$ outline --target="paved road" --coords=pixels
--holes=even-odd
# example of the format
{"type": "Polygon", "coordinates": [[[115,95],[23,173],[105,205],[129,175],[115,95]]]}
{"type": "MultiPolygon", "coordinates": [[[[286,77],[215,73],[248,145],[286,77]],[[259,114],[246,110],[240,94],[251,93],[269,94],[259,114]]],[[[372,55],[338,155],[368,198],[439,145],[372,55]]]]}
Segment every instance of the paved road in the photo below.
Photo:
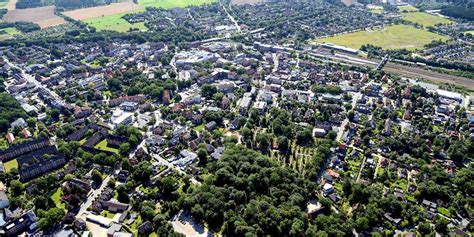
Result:
{"type": "Polygon", "coordinates": [[[99,197],[104,190],[108,183],[108,182],[111,178],[111,176],[109,174],[103,181],[101,185],[98,189],[94,190],[92,194],[87,198],[87,201],[82,204],[78,213],[76,216],[76,217],[80,217],[87,209],[97,197],[99,197]]]}
{"type": "MultiPolygon", "coordinates": [[[[152,157],[156,160],[160,162],[162,164],[167,166],[167,167],[177,171],[177,172],[182,175],[186,175],[188,174],[171,163],[167,160],[163,158],[159,155],[157,154],[153,154],[152,157]]],[[[194,184],[200,185],[201,183],[198,181],[193,177],[189,180],[194,184]]]]}
{"type": "Polygon", "coordinates": [[[224,4],[221,3],[221,5],[223,9],[228,16],[229,20],[234,24],[236,28],[239,33],[241,32],[241,28],[237,21],[235,19],[227,10],[224,5],[224,4]]]}
{"type": "MultiPolygon", "coordinates": [[[[339,128],[339,130],[337,136],[336,141],[341,142],[341,140],[343,136],[345,129],[345,127],[349,121],[348,121],[347,117],[346,119],[344,119],[339,128]]],[[[352,94],[352,103],[351,101],[352,109],[356,108],[355,107],[357,102],[361,96],[361,93],[357,92],[352,94]]]]}

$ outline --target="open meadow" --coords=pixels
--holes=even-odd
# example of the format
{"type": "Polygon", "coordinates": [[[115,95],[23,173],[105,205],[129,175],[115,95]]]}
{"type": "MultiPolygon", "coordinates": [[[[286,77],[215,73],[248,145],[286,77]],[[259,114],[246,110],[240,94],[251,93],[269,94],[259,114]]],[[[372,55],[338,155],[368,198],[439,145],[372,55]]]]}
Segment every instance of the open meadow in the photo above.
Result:
{"type": "Polygon", "coordinates": [[[17,35],[21,33],[15,28],[13,27],[10,27],[6,28],[0,29],[0,41],[13,38],[16,34],[17,35]]]}
{"type": "Polygon", "coordinates": [[[138,0],[139,4],[145,7],[152,7],[169,9],[170,8],[180,8],[190,6],[195,6],[212,3],[216,1],[214,0],[138,0]]]}
{"type": "Polygon", "coordinates": [[[143,22],[134,24],[130,23],[121,17],[125,15],[126,14],[116,14],[114,15],[94,18],[92,19],[84,20],[85,23],[95,28],[100,31],[105,30],[110,30],[120,32],[126,32],[131,28],[135,28],[140,30],[144,30],[148,29],[145,26],[143,22]]]}
{"type": "Polygon", "coordinates": [[[381,47],[385,49],[403,49],[403,48],[411,50],[422,48],[426,44],[430,43],[434,40],[447,40],[448,37],[440,35],[410,26],[406,25],[393,25],[381,29],[362,31],[338,35],[330,37],[322,38],[315,40],[315,42],[325,42],[357,49],[359,49],[362,45],[369,44],[381,47]]]}
{"type": "Polygon", "coordinates": [[[103,6],[93,7],[74,10],[66,12],[63,14],[76,20],[81,20],[100,31],[101,30],[112,30],[120,32],[125,32],[132,28],[136,28],[141,30],[145,30],[146,28],[143,23],[131,24],[122,18],[124,14],[140,11],[144,10],[143,6],[126,2],[120,3],[115,3],[103,6]]]}
{"type": "Polygon", "coordinates": [[[401,15],[403,20],[405,20],[422,25],[424,27],[434,26],[438,24],[451,24],[454,22],[450,20],[449,19],[438,16],[437,16],[422,12],[408,12],[406,13],[402,13],[401,15]]]}

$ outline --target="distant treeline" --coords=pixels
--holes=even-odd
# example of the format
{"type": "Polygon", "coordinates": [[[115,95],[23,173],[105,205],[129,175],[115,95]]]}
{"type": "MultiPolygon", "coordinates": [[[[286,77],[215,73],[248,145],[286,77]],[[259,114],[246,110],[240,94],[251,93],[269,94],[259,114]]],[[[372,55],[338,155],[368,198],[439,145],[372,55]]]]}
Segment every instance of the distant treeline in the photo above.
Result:
{"type": "Polygon", "coordinates": [[[35,23],[29,22],[12,22],[14,23],[6,22],[0,22],[0,29],[8,28],[11,27],[15,28],[20,31],[24,33],[26,33],[34,31],[39,30],[41,29],[39,25],[35,23]]]}
{"type": "Polygon", "coordinates": [[[474,6],[467,7],[465,6],[446,6],[442,8],[441,13],[442,14],[447,16],[469,20],[471,21],[474,20],[474,6]]]}
{"type": "Polygon", "coordinates": [[[112,3],[117,2],[117,0],[17,0],[16,7],[20,9],[28,8],[32,8],[45,6],[54,5],[60,10],[69,10],[74,9],[91,7],[109,4],[112,3]]]}

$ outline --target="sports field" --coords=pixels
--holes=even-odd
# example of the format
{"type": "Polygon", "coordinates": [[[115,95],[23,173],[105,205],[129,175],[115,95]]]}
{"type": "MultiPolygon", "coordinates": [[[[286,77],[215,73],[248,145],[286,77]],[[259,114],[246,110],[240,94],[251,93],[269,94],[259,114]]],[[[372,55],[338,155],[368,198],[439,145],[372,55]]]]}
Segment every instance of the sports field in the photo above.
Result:
{"type": "Polygon", "coordinates": [[[212,3],[216,1],[214,0],[138,0],[138,4],[139,4],[145,7],[153,7],[169,9],[170,8],[180,8],[189,6],[193,5],[195,6],[212,3]]]}
{"type": "Polygon", "coordinates": [[[423,27],[434,26],[438,24],[449,24],[453,23],[452,21],[446,18],[441,17],[422,12],[410,12],[406,13],[402,13],[402,19],[405,20],[422,25],[423,27]]]}
{"type": "Polygon", "coordinates": [[[147,29],[144,24],[143,22],[135,24],[130,23],[121,17],[126,14],[116,14],[114,15],[104,16],[91,19],[84,20],[85,23],[95,28],[99,31],[106,30],[111,30],[121,32],[126,32],[131,28],[137,28],[140,30],[145,30],[147,29]]]}
{"type": "Polygon", "coordinates": [[[385,49],[407,49],[412,50],[421,48],[434,40],[447,40],[448,37],[440,35],[407,25],[395,25],[371,31],[362,31],[338,35],[330,37],[317,39],[315,42],[325,42],[357,49],[359,49],[362,45],[369,44],[381,47],[385,49]]]}

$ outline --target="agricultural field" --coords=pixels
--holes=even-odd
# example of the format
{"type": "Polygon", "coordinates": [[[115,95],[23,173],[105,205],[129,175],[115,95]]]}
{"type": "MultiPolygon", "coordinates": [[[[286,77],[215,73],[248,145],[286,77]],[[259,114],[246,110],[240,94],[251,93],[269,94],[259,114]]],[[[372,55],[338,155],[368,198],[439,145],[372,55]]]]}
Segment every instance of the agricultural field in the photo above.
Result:
{"type": "Polygon", "coordinates": [[[94,7],[74,10],[66,12],[63,14],[76,20],[81,20],[100,31],[103,30],[111,30],[121,32],[125,32],[132,28],[136,28],[142,30],[147,30],[143,23],[131,24],[122,18],[125,14],[140,11],[144,9],[141,5],[133,4],[126,2],[121,3],[115,3],[103,6],[94,7]]]}
{"type": "Polygon", "coordinates": [[[10,39],[16,35],[20,34],[20,33],[16,28],[10,27],[8,28],[6,28],[0,29],[0,41],[8,39],[10,39]]]}
{"type": "Polygon", "coordinates": [[[136,4],[132,4],[128,2],[124,2],[120,3],[115,3],[103,6],[93,7],[74,10],[64,12],[63,14],[76,20],[86,20],[93,19],[104,18],[108,16],[114,16],[119,14],[123,14],[143,10],[142,6],[136,4]]]}
{"type": "Polygon", "coordinates": [[[406,11],[407,12],[415,12],[420,11],[415,7],[410,5],[406,5],[404,6],[399,6],[398,9],[400,12],[406,11]]]}
{"type": "Polygon", "coordinates": [[[410,26],[406,25],[393,25],[381,29],[362,31],[338,35],[330,37],[321,38],[314,41],[318,43],[325,42],[357,49],[366,44],[370,44],[381,47],[385,49],[406,49],[413,50],[422,48],[425,45],[435,40],[440,40],[447,41],[448,37],[440,35],[410,26]]]}
{"type": "Polygon", "coordinates": [[[46,28],[63,24],[66,22],[62,17],[55,15],[55,6],[48,6],[46,7],[33,8],[25,9],[18,9],[10,11],[3,17],[3,20],[7,22],[14,22],[23,21],[32,22],[38,24],[42,28],[46,28]]]}
{"type": "Polygon", "coordinates": [[[451,24],[454,22],[450,20],[449,19],[438,16],[437,16],[422,12],[409,12],[407,13],[402,13],[402,19],[405,20],[422,25],[424,27],[434,26],[438,24],[451,24]]]}
{"type": "MultiPolygon", "coordinates": [[[[138,0],[139,4],[145,7],[152,7],[169,9],[170,8],[180,8],[189,6],[194,5],[192,6],[197,6],[211,3],[216,1],[214,0],[138,0]]],[[[240,0],[239,2],[249,2],[249,0],[244,1],[240,0]]]]}
{"type": "Polygon", "coordinates": [[[131,28],[136,28],[140,30],[145,30],[147,29],[142,21],[142,23],[140,23],[132,24],[122,18],[123,14],[116,14],[114,15],[113,15],[84,20],[85,23],[95,28],[100,31],[105,30],[109,30],[121,32],[126,32],[131,28]]]}

